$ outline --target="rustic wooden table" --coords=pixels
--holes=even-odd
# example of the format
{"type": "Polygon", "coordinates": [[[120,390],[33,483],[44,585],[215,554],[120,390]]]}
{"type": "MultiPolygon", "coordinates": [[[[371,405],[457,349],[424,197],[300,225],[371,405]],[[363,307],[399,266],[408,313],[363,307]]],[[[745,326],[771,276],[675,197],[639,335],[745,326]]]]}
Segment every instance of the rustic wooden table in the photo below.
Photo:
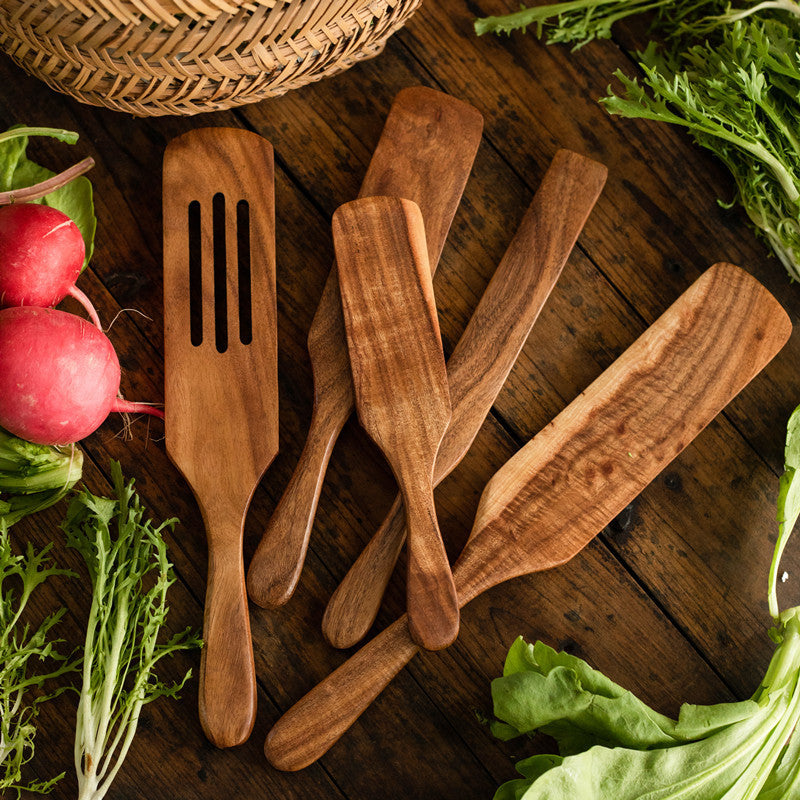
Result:
{"type": "MultiPolygon", "coordinates": [[[[163,399],[160,160],[169,139],[198,125],[228,125],[254,129],[274,143],[276,160],[281,451],[256,493],[247,524],[245,554],[248,560],[298,458],[311,412],[312,388],[305,338],[332,259],[329,218],[338,204],[354,198],[392,99],[405,85],[428,84],[472,103],[486,116],[485,136],[434,282],[446,352],[451,351],[557,147],[570,147],[608,165],[608,184],[490,417],[465,461],[436,493],[440,520],[451,555],[458,552],[468,532],[481,489],[492,473],[602,371],[711,263],[725,259],[746,267],[774,292],[797,321],[800,292],[747,226],[742,212],[722,210],[715,198],[732,196],[732,185],[720,166],[675,129],[609,117],[597,103],[616,67],[635,68],[626,53],[637,40],[633,31],[574,52],[541,44],[532,35],[477,39],[470,29],[474,15],[511,10],[515,2],[430,0],[379,57],[334,78],[237,111],[187,118],[139,119],[74,103],[0,60],[0,122],[55,125],[81,132],[76,148],[41,141],[31,145],[34,158],[55,168],[92,154],[98,228],[96,255],[81,283],[107,322],[121,312],[110,332],[124,368],[123,393],[132,399],[163,399]]],[[[257,725],[246,746],[218,751],[204,739],[196,716],[197,681],[188,684],[179,702],[162,700],[146,708],[133,748],[110,796],[117,798],[348,798],[489,798],[531,746],[526,740],[498,744],[478,718],[491,710],[489,682],[501,672],[505,650],[519,633],[579,654],[665,712],[675,712],[680,701],[713,702],[751,694],[771,653],[765,600],[767,572],[775,535],[774,511],[786,418],[800,399],[800,340],[796,334],[778,357],[619,518],[571,563],[551,572],[516,580],[483,595],[464,610],[461,636],[448,651],[418,656],[320,763],[296,774],[282,774],[267,765],[261,749],[270,724],[345,657],[321,640],[320,622],[325,602],[391,503],[396,487],[381,456],[352,421],[333,455],[300,588],[290,603],[277,613],[250,608],[259,688],[257,725]]],[[[181,524],[169,541],[178,577],[171,595],[170,629],[201,625],[206,559],[200,514],[190,492],[165,454],[161,423],[138,421],[128,442],[120,434],[120,419],[111,419],[84,443],[88,486],[107,493],[110,457],[120,461],[156,517],[179,516],[181,524]]],[[[49,704],[42,714],[34,771],[43,776],[69,771],[52,797],[75,797],[71,765],[76,697],[68,692],[49,704]]],[[[89,599],[80,582],[55,581],[41,594],[41,608],[68,607],[61,635],[78,643],[89,599]]],[[[63,508],[20,523],[14,535],[41,543],[55,539],[58,561],[80,569],[57,529],[63,508]]],[[[790,547],[784,564],[792,579],[781,589],[784,604],[800,602],[798,547],[790,547]]],[[[381,628],[402,610],[402,587],[399,581],[377,623],[381,628]]],[[[166,665],[165,676],[174,677],[200,660],[195,652],[166,665]]]]}

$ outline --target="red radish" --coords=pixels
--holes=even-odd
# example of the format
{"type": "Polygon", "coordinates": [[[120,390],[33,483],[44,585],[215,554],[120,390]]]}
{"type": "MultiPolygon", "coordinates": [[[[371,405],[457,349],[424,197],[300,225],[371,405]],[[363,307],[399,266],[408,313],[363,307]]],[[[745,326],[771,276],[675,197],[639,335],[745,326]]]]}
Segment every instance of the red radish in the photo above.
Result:
{"type": "Polygon", "coordinates": [[[71,444],[87,436],[99,427],[110,412],[144,412],[163,418],[163,412],[145,404],[127,402],[119,398],[120,365],[112,344],[103,332],[78,316],[57,310],[26,306],[0,310],[0,426],[19,437],[35,443],[51,445],[71,444]]]}
{"type": "Polygon", "coordinates": [[[79,228],[71,218],[59,210],[45,205],[29,203],[0,206],[0,307],[23,306],[49,307],[57,305],[67,295],[73,296],[84,306],[95,325],[99,328],[100,324],[96,311],[84,293],[74,285],[81,272],[85,255],[85,245],[79,228]]]}

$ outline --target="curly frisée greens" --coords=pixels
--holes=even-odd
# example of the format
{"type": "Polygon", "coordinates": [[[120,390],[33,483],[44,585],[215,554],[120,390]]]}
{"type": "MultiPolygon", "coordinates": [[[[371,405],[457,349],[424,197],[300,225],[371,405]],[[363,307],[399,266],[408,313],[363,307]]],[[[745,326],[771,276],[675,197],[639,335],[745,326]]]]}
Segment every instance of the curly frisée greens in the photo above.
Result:
{"type": "Polygon", "coordinates": [[[794,281],[800,279],[800,4],[794,0],[773,0],[736,8],[726,0],[571,0],[522,9],[510,15],[480,19],[474,24],[477,33],[507,33],[532,27],[550,43],[572,43],[577,48],[596,38],[609,38],[614,25],[624,18],[657,10],[653,31],[661,44],[652,43],[637,57],[643,74],[639,81],[616,71],[624,90],[601,99],[608,113],[669,123],[685,127],[699,144],[713,152],[727,167],[735,182],[738,199],[758,232],[767,241],[794,281]]]}
{"type": "Polygon", "coordinates": [[[515,765],[523,777],[502,785],[494,800],[644,800],[672,800],[691,798],[698,800],[797,800],[800,796],[800,734],[793,735],[800,718],[800,606],[780,612],[777,601],[777,583],[781,556],[800,512],[800,407],[789,420],[785,457],[786,467],[781,479],[778,506],[779,533],[769,577],[768,605],[775,625],[769,632],[777,646],[763,680],[750,700],[706,706],[683,704],[677,720],[661,715],[578,658],[552,649],[539,641],[531,645],[518,638],[508,653],[503,676],[492,683],[495,717],[493,732],[502,740],[539,730],[557,739],[560,755],[536,755],[515,765]]]}
{"type": "Polygon", "coordinates": [[[163,534],[176,520],[168,520],[156,527],[146,516],[132,481],[124,481],[119,463],[111,462],[115,498],[98,497],[85,490],[76,495],[70,504],[64,526],[67,544],[80,552],[86,563],[93,592],[83,654],[82,681],[77,717],[74,756],[79,788],[78,800],[99,800],[106,795],[127,754],[134,737],[143,706],[161,697],[175,697],[191,675],[191,669],[173,685],[160,681],[154,670],[159,661],[179,651],[198,647],[203,643],[189,628],[162,642],[157,641],[168,614],[167,591],[175,580],[163,534]]]}
{"type": "Polygon", "coordinates": [[[6,791],[47,793],[65,773],[50,779],[23,780],[23,767],[33,757],[35,730],[34,721],[42,704],[64,689],[44,689],[53,679],[76,670],[78,663],[56,651],[61,640],[51,638],[51,631],[65,613],[63,608],[47,617],[35,629],[22,620],[32,594],[47,579],[56,575],[73,575],[68,571],[55,568],[49,556],[50,545],[37,552],[29,542],[23,555],[15,555],[12,551],[8,530],[0,530],[0,795],[5,796],[6,791]]]}

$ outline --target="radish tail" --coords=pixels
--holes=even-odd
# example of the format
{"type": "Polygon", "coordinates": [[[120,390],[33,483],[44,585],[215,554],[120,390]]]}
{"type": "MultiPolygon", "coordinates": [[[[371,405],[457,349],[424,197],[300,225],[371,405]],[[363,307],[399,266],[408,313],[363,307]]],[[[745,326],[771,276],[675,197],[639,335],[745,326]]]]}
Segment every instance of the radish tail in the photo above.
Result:
{"type": "Polygon", "coordinates": [[[102,331],[100,320],[96,310],[86,294],[73,284],[68,291],[68,295],[72,297],[76,300],[83,306],[92,322],[98,329],[102,331]]]}
{"type": "Polygon", "coordinates": [[[142,413],[149,414],[164,420],[164,413],[162,409],[153,406],[145,403],[130,402],[117,397],[111,407],[111,412],[128,413],[142,413]]]}

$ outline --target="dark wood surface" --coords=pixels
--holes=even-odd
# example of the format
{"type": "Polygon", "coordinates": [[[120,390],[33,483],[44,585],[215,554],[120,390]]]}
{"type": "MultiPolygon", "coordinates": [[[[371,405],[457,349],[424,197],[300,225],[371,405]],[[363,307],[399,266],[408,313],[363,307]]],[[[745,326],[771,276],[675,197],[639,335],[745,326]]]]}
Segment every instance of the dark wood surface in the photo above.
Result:
{"type": "MultiPolygon", "coordinates": [[[[76,147],[37,141],[31,156],[56,169],[91,154],[99,224],[96,256],[80,283],[108,324],[121,308],[139,310],[120,314],[110,331],[124,370],[122,392],[138,399],[163,400],[161,161],[168,140],[197,126],[243,126],[266,136],[275,147],[281,451],[255,494],[244,535],[248,560],[300,454],[312,407],[312,383],[305,341],[332,259],[330,217],[337,205],[355,198],[392,99],[401,88],[421,82],[473,103],[485,116],[484,138],[434,281],[446,355],[450,354],[557,148],[569,147],[609,166],[606,187],[490,416],[465,460],[436,490],[440,523],[451,557],[464,545],[486,479],[592,381],[709,265],[721,259],[742,265],[775,293],[796,323],[800,294],[736,210],[721,209],[715,198],[731,198],[734,189],[722,168],[675,129],[609,117],[596,102],[618,66],[634,70],[625,49],[642,43],[634,31],[571,53],[520,34],[509,39],[477,39],[470,30],[474,14],[516,9],[511,1],[428,2],[377,58],[332,79],[238,111],[191,118],[137,119],[65,100],[0,58],[0,123],[48,124],[80,131],[76,147]]],[[[321,614],[332,591],[387,511],[397,489],[379,452],[351,420],[334,451],[299,589],[280,610],[250,609],[259,692],[256,726],[247,745],[220,752],[204,739],[197,716],[197,679],[188,684],[179,702],[160,701],[146,708],[134,746],[110,796],[117,798],[215,798],[228,791],[240,798],[482,798],[514,774],[512,761],[530,752],[529,742],[496,743],[478,717],[490,711],[489,681],[500,673],[505,650],[519,633],[577,653],[669,714],[684,700],[707,702],[748,696],[756,687],[770,654],[766,593],[785,421],[800,398],[798,333],[781,353],[607,530],[566,566],[494,587],[464,608],[459,640],[445,652],[419,654],[322,761],[296,774],[278,773],[263,760],[262,743],[273,721],[347,656],[327,646],[320,633],[321,614]]],[[[179,580],[172,591],[169,629],[201,625],[207,554],[201,516],[190,490],[166,456],[160,422],[139,420],[127,442],[115,418],[84,442],[87,484],[107,492],[109,457],[119,458],[156,517],[180,516],[181,524],[169,541],[179,580]]],[[[34,769],[43,776],[68,770],[54,798],[75,797],[71,766],[76,697],[65,693],[42,711],[34,769]]],[[[81,582],[54,581],[39,595],[39,609],[68,606],[61,632],[71,642],[79,641],[89,601],[81,582]]],[[[73,553],[64,551],[57,526],[64,509],[53,509],[14,528],[17,538],[56,542],[61,563],[79,568],[73,553]]],[[[780,589],[783,604],[800,602],[798,549],[790,545],[783,564],[791,579],[780,589]]],[[[376,631],[398,616],[403,606],[403,581],[395,581],[376,631]]],[[[199,663],[198,653],[165,665],[167,678],[199,663]]]]}

